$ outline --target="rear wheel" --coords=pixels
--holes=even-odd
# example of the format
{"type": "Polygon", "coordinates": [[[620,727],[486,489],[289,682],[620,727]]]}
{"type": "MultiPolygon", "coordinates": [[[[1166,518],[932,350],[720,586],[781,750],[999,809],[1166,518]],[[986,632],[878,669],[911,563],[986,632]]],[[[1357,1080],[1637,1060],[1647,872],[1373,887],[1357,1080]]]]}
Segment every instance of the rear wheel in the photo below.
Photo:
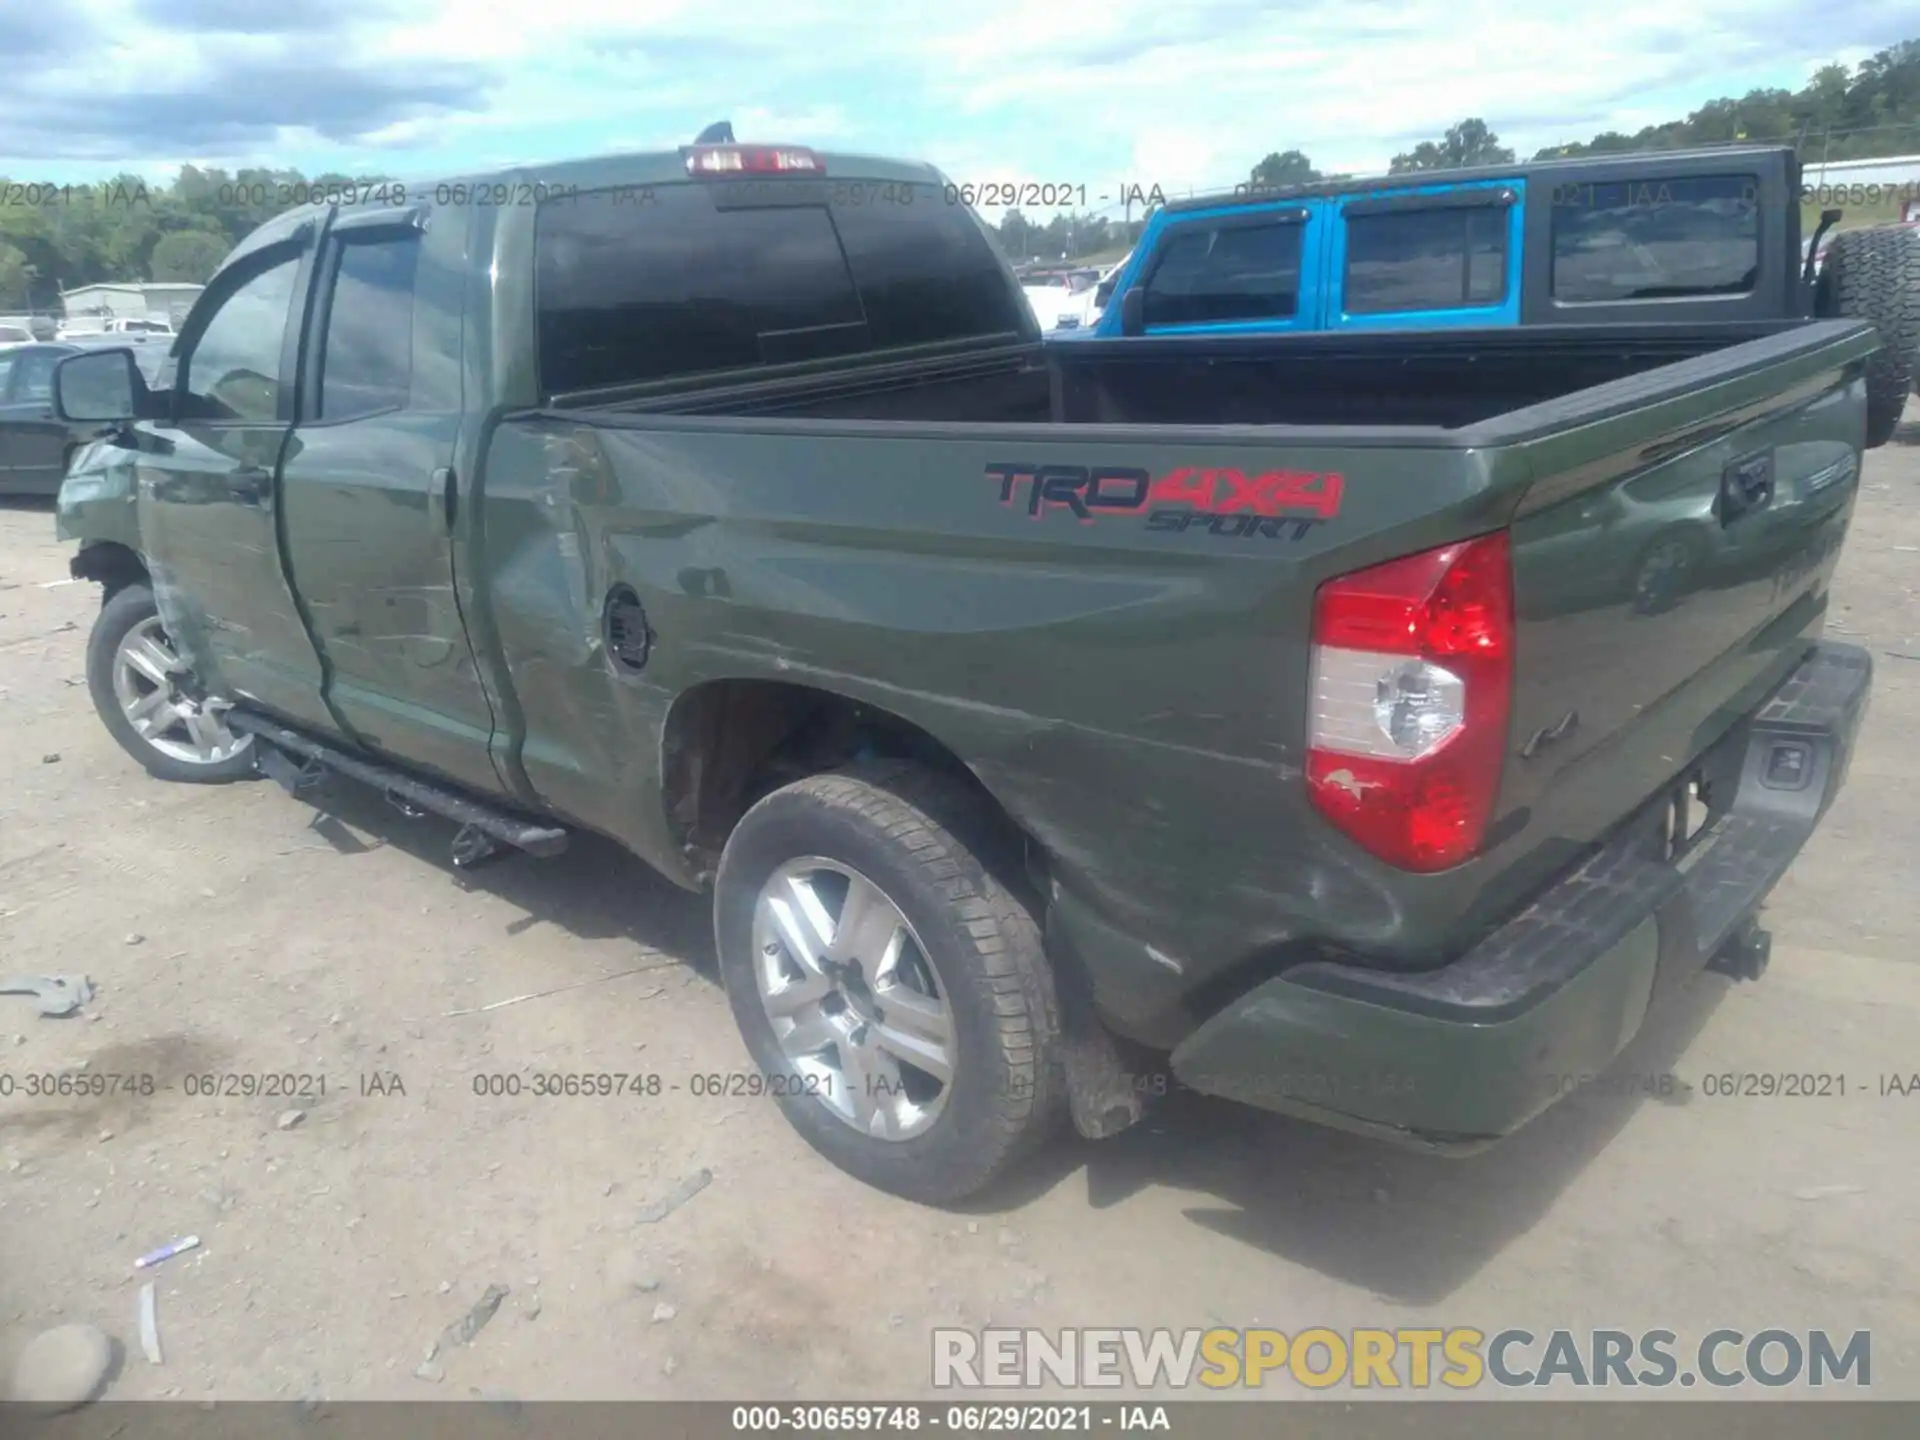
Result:
{"type": "Polygon", "coordinates": [[[789,1120],[813,1147],[844,1170],[884,1190],[929,1203],[952,1202],[979,1191],[1004,1174],[1048,1132],[1063,1109],[1054,987],[1036,923],[1021,900],[998,883],[955,829],[968,798],[915,766],[885,764],[811,777],[773,792],[751,808],[728,839],[715,884],[716,935],[722,978],[748,1050],[789,1120]]]}
{"type": "Polygon", "coordinates": [[[226,708],[206,696],[191,669],[178,654],[161,621],[150,587],[135,583],[121,588],[105,602],[90,635],[87,659],[88,688],[97,712],[113,738],[155,778],[192,783],[223,783],[255,773],[255,738],[234,732],[226,723],[226,708]]]}
{"type": "Polygon", "coordinates": [[[1905,227],[1889,226],[1839,232],[1832,237],[1816,284],[1815,311],[1819,317],[1870,320],[1880,333],[1883,348],[1867,361],[1866,377],[1868,409],[1866,445],[1870,448],[1885,444],[1893,435],[1916,379],[1916,356],[1920,349],[1920,231],[1905,227]]]}

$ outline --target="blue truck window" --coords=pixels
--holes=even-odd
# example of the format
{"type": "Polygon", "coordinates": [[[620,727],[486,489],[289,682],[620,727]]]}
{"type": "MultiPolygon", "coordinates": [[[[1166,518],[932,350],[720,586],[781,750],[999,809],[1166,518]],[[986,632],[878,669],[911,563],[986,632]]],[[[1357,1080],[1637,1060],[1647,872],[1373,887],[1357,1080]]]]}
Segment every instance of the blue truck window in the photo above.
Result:
{"type": "Polygon", "coordinates": [[[1297,313],[1305,223],[1297,219],[1256,223],[1234,221],[1183,228],[1170,237],[1146,284],[1144,319],[1148,326],[1245,320],[1288,319],[1297,313]]]}
{"type": "Polygon", "coordinates": [[[1559,302],[1609,302],[1699,296],[1724,296],[1750,293],[1757,282],[1759,262],[1759,181],[1749,174],[1561,184],[1552,191],[1552,295],[1559,302]]]}
{"type": "Polygon", "coordinates": [[[1347,217],[1344,308],[1349,315],[1491,306],[1501,304],[1507,289],[1508,211],[1502,207],[1477,207],[1409,210],[1347,217]]]}

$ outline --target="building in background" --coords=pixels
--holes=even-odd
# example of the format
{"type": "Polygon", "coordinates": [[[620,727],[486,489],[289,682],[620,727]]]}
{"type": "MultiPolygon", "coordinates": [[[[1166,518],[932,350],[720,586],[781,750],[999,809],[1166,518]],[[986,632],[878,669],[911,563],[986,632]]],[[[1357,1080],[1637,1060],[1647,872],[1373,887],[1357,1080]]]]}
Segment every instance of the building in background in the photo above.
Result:
{"type": "Polygon", "coordinates": [[[66,322],[71,326],[112,319],[165,320],[177,331],[204,285],[184,282],[131,282],[87,285],[62,292],[62,306],[66,322]]]}

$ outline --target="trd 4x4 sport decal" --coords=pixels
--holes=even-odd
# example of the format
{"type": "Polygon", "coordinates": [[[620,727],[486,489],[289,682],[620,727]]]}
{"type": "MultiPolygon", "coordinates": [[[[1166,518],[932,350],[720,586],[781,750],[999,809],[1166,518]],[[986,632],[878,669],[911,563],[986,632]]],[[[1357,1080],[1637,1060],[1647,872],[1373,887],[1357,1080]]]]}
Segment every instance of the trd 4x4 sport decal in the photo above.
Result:
{"type": "Polygon", "coordinates": [[[1145,514],[1146,529],[1171,533],[1198,532],[1217,537],[1303,538],[1310,528],[1338,516],[1344,483],[1340,474],[1278,470],[1252,476],[1231,468],[1181,467],[1155,480],[1147,470],[1137,468],[996,463],[985,466],[985,477],[998,481],[1000,502],[1010,507],[1019,504],[1034,521],[1059,508],[1091,526],[1102,514],[1145,514]]]}

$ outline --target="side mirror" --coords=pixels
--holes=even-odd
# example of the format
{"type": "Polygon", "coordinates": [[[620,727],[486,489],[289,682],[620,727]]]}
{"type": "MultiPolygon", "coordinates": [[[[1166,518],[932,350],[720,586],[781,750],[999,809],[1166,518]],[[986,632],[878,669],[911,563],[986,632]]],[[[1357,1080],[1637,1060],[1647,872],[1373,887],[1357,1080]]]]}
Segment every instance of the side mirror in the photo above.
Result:
{"type": "Polygon", "coordinates": [[[85,424],[124,424],[138,417],[147,390],[131,349],[98,350],[66,357],[57,363],[52,376],[53,404],[56,415],[62,420],[85,424]]]}
{"type": "Polygon", "coordinates": [[[1126,291],[1121,304],[1121,333],[1125,336],[1139,336],[1145,333],[1145,289],[1137,286],[1126,291]]]}
{"type": "Polygon", "coordinates": [[[1099,283],[1095,291],[1095,303],[1103,309],[1110,303],[1115,284],[1115,279],[1111,278],[1099,283]]]}

